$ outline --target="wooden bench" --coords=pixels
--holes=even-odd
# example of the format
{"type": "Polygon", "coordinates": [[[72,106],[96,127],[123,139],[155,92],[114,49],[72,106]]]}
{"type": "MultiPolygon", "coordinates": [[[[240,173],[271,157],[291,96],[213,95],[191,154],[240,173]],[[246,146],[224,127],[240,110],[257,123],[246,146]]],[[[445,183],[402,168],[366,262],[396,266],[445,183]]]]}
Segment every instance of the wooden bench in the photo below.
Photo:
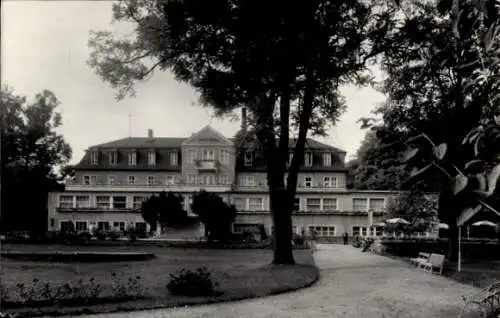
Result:
{"type": "Polygon", "coordinates": [[[420,252],[418,257],[410,259],[410,263],[411,263],[417,266],[421,263],[427,263],[431,254],[430,253],[426,253],[420,252]]]}
{"type": "Polygon", "coordinates": [[[423,268],[425,270],[430,272],[431,273],[437,273],[442,274],[445,260],[445,255],[432,253],[429,257],[428,261],[426,262],[422,262],[418,264],[419,268],[423,268]],[[436,270],[438,271],[433,271],[436,270]]]}
{"type": "Polygon", "coordinates": [[[465,313],[471,311],[475,307],[480,311],[481,315],[480,317],[489,317],[500,309],[500,281],[494,283],[483,289],[479,292],[470,296],[464,296],[462,297],[465,302],[465,304],[461,312],[460,317],[465,317],[465,313]]]}

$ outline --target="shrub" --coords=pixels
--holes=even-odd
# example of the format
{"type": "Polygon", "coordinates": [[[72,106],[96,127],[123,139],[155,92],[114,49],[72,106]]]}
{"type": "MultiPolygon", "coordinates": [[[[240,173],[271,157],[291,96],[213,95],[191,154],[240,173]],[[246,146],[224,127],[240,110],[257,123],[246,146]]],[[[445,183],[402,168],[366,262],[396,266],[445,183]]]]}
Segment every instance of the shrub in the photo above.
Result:
{"type": "Polygon", "coordinates": [[[174,295],[191,296],[209,296],[214,294],[214,287],[218,286],[218,284],[212,281],[211,274],[205,266],[194,271],[183,269],[179,271],[174,274],[170,274],[170,280],[167,285],[167,288],[170,293],[174,295]]]}
{"type": "Polygon", "coordinates": [[[293,243],[296,245],[304,245],[304,243],[305,241],[303,236],[298,234],[294,234],[292,237],[293,243]]]}
{"type": "Polygon", "coordinates": [[[105,240],[106,238],[106,234],[103,230],[96,228],[95,227],[92,231],[92,236],[96,237],[99,240],[105,240]]]}
{"type": "Polygon", "coordinates": [[[116,240],[121,236],[119,232],[111,231],[107,233],[107,238],[108,236],[110,240],[116,240]]]}

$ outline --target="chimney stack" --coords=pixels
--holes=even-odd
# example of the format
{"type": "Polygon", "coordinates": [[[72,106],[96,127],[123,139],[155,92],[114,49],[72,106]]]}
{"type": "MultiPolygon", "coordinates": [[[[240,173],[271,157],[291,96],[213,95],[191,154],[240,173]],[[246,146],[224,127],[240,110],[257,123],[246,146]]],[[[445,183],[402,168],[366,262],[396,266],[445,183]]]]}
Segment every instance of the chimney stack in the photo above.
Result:
{"type": "Polygon", "coordinates": [[[241,112],[241,129],[242,131],[246,131],[247,129],[247,112],[245,107],[242,107],[241,112]]]}
{"type": "Polygon", "coordinates": [[[153,138],[153,130],[152,129],[148,129],[148,136],[149,138],[153,138]]]}

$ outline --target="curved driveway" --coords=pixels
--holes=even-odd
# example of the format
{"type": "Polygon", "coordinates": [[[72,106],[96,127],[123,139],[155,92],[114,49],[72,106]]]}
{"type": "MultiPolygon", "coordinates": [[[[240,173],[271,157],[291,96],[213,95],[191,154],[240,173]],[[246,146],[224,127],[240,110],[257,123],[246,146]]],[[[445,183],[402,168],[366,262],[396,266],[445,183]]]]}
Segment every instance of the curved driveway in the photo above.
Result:
{"type": "MultiPolygon", "coordinates": [[[[264,298],[228,303],[127,313],[120,313],[104,315],[108,318],[130,317],[137,318],[162,317],[299,317],[312,317],[387,318],[398,317],[439,318],[456,317],[463,305],[462,295],[476,292],[477,289],[414,268],[402,261],[362,252],[350,246],[318,244],[318,250],[315,254],[315,260],[321,274],[320,280],[312,287],[294,292],[264,298]]],[[[102,317],[102,314],[87,317],[102,317]]]]}

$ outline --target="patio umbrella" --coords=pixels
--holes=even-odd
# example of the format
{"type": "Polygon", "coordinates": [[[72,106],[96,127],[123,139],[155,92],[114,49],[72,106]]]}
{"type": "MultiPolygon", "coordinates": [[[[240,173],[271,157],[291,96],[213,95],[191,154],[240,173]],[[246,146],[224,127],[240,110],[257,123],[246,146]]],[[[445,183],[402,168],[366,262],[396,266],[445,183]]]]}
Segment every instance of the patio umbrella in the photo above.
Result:
{"type": "Polygon", "coordinates": [[[385,223],[396,224],[411,224],[410,222],[404,219],[400,218],[391,218],[393,219],[389,219],[385,221],[385,223]]]}
{"type": "Polygon", "coordinates": [[[479,221],[472,224],[474,226],[490,226],[495,227],[496,225],[496,224],[490,221],[482,220],[484,221],[479,221]]]}
{"type": "Polygon", "coordinates": [[[440,223],[438,226],[439,229],[449,229],[449,225],[444,223],[440,223]]]}

